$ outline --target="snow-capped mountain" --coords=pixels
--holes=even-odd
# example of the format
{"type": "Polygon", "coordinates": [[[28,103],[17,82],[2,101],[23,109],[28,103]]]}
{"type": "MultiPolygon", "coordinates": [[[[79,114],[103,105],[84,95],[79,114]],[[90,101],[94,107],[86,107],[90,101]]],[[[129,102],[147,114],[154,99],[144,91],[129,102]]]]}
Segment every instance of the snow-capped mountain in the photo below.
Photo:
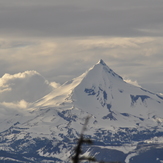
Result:
{"type": "Polygon", "coordinates": [[[1,126],[0,127],[0,149],[8,154],[12,163],[12,159],[24,161],[31,162],[46,162],[54,160],[60,162],[70,162],[70,158],[73,154],[73,150],[76,144],[76,140],[79,136],[86,117],[90,115],[90,120],[87,127],[88,130],[85,132],[85,136],[91,138],[95,143],[91,146],[84,146],[83,149],[86,155],[94,155],[98,160],[109,161],[120,161],[126,163],[134,163],[137,159],[140,162],[144,160],[154,163],[153,159],[157,162],[161,162],[163,160],[162,155],[158,153],[163,149],[163,97],[139,87],[134,86],[127,83],[117,74],[106,65],[101,59],[98,63],[80,76],[69,81],[58,87],[42,98],[30,105],[26,111],[10,115],[7,118],[0,121],[1,126]],[[154,150],[156,154],[145,157],[146,154],[151,152],[154,150]]]}

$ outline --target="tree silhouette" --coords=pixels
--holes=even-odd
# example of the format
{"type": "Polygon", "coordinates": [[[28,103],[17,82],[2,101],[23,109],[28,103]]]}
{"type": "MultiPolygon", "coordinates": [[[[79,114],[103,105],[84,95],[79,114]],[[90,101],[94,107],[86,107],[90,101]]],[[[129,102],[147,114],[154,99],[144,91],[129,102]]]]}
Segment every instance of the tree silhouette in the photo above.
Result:
{"type": "Polygon", "coordinates": [[[75,149],[75,153],[73,157],[72,158],[73,163],[79,163],[81,161],[97,162],[100,163],[121,163],[119,162],[110,162],[98,161],[93,157],[89,156],[87,157],[83,156],[79,156],[82,154],[82,150],[81,149],[83,144],[87,144],[92,145],[93,143],[94,142],[90,139],[85,139],[84,136],[84,132],[86,131],[88,122],[89,122],[90,117],[88,117],[90,116],[86,117],[85,122],[82,129],[79,140],[78,141],[77,145],[75,149]]]}

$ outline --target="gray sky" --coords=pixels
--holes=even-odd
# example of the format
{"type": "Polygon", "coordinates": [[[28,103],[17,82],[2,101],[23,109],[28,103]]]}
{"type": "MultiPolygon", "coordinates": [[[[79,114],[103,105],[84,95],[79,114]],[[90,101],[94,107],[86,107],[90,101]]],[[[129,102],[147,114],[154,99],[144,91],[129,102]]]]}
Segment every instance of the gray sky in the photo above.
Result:
{"type": "Polygon", "coordinates": [[[69,0],[0,0],[0,77],[7,73],[12,74],[29,70],[35,70],[42,74],[48,81],[56,81],[62,83],[79,75],[96,63],[99,59],[103,59],[106,63],[111,68],[117,73],[126,79],[137,81],[142,86],[150,90],[163,93],[163,0],[157,0],[86,0],[79,1],[69,0]]]}

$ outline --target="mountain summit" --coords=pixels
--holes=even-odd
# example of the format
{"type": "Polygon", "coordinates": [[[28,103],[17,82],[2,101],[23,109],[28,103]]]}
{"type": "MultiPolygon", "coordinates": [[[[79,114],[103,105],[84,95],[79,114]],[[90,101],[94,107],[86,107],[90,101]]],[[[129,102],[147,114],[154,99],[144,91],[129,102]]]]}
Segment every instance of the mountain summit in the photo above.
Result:
{"type": "Polygon", "coordinates": [[[99,60],[101,61],[97,62],[97,64],[96,64],[82,75],[83,77],[85,73],[85,78],[88,78],[88,80],[92,80],[93,81],[94,79],[94,83],[96,81],[98,82],[100,80],[104,80],[102,79],[106,77],[111,80],[115,80],[115,78],[117,78],[123,80],[123,78],[117,74],[111,69],[107,66],[103,60],[99,60]]]}
{"type": "MultiPolygon", "coordinates": [[[[20,160],[28,158],[28,162],[34,159],[36,162],[41,160],[45,162],[49,160],[54,160],[60,162],[70,162],[69,158],[73,153],[74,146],[76,146],[75,141],[79,136],[85,117],[89,116],[91,117],[85,135],[94,141],[94,145],[91,147],[86,145],[83,150],[87,154],[94,155],[98,160],[109,161],[120,161],[126,163],[134,163],[134,157],[140,162],[144,159],[144,155],[152,149],[163,149],[161,141],[163,138],[163,97],[139,87],[134,86],[127,83],[117,74],[106,65],[102,59],[99,62],[80,76],[69,81],[60,86],[42,98],[33,103],[28,109],[29,110],[28,114],[14,114],[3,121],[1,121],[1,146],[5,146],[6,152],[16,151],[15,153],[22,156],[20,160]]],[[[155,155],[156,158],[161,158],[161,155],[155,155]]],[[[150,162],[150,158],[145,162],[150,162]]]]}
{"type": "Polygon", "coordinates": [[[123,78],[117,74],[111,69],[107,66],[105,62],[101,59],[100,61],[99,59],[99,61],[96,65],[100,64],[104,66],[102,67],[109,73],[113,76],[115,76],[123,80],[123,78]]]}

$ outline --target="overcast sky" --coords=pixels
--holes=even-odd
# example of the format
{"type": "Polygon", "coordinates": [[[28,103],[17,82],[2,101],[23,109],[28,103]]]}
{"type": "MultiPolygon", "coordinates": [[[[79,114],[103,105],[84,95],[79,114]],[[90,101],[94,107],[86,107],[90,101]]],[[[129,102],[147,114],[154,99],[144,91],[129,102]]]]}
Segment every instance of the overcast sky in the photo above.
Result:
{"type": "Polygon", "coordinates": [[[79,75],[96,63],[99,59],[103,59],[109,67],[113,69],[117,73],[124,78],[133,81],[137,81],[139,85],[155,92],[163,92],[163,0],[86,0],[79,1],[77,0],[33,0],[0,0],[0,75],[2,77],[6,73],[12,74],[29,70],[36,70],[48,80],[62,83],[79,75]]]}

